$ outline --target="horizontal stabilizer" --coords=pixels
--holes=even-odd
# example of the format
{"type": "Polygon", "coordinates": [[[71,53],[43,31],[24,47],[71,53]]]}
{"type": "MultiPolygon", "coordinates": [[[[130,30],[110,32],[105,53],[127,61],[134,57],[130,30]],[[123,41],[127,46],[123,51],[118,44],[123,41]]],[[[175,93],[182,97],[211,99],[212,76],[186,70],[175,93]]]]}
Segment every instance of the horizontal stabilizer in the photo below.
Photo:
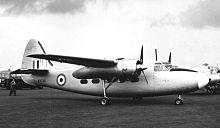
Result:
{"type": "Polygon", "coordinates": [[[77,57],[63,56],[59,55],[43,54],[31,54],[33,55],[29,55],[26,57],[30,57],[34,58],[50,60],[59,62],[64,63],[74,64],[86,66],[91,67],[98,68],[102,68],[111,67],[117,65],[117,62],[116,62],[112,60],[96,59],[87,58],[77,57]]]}
{"type": "Polygon", "coordinates": [[[49,71],[48,70],[34,69],[18,69],[10,73],[13,74],[26,74],[39,75],[44,75],[48,73],[49,71]]]}

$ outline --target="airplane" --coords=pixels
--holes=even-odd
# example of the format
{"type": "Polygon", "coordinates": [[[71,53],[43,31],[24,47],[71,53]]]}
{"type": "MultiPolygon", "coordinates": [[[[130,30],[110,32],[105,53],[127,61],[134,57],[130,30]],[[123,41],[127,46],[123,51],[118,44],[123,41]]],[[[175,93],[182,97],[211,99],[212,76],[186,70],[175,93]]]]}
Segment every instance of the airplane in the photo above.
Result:
{"type": "Polygon", "coordinates": [[[100,100],[100,104],[105,107],[111,103],[111,99],[108,97],[132,97],[136,101],[140,101],[144,97],[157,96],[172,95],[177,94],[178,96],[174,103],[177,105],[183,104],[182,94],[189,92],[195,91],[206,86],[209,82],[209,78],[201,73],[196,72],[192,70],[181,68],[176,68],[167,70],[163,70],[157,71],[154,66],[148,65],[149,66],[144,66],[143,47],[142,45],[141,50],[140,59],[133,59],[119,58],[115,60],[95,59],[80,57],[67,56],[50,54],[46,54],[45,50],[40,42],[32,38],[28,43],[25,49],[22,61],[21,69],[18,69],[13,72],[15,74],[21,74],[23,80],[27,83],[34,86],[40,85],[51,88],[83,94],[87,95],[98,96],[102,97],[100,100]],[[55,69],[51,61],[71,64],[76,65],[69,69],[59,70],[55,69]]]}

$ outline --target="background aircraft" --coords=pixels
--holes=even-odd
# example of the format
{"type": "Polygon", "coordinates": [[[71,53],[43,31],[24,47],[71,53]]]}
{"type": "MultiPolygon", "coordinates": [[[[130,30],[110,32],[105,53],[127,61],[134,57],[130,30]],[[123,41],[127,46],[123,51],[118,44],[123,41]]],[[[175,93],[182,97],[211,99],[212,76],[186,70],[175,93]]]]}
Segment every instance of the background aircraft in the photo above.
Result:
{"type": "Polygon", "coordinates": [[[210,81],[208,85],[207,86],[206,85],[204,89],[206,90],[208,94],[216,94],[217,91],[220,86],[220,70],[218,66],[216,66],[210,65],[206,63],[204,64],[203,65],[199,67],[193,68],[193,70],[197,71],[203,74],[204,74],[209,77],[209,81],[210,81]]]}
{"type": "Polygon", "coordinates": [[[178,69],[172,70],[158,70],[153,66],[149,65],[145,66],[143,62],[143,46],[142,46],[140,58],[139,60],[133,59],[129,59],[121,58],[114,60],[107,60],[78,57],[66,56],[47,54],[39,41],[33,39],[28,42],[25,50],[22,62],[21,68],[13,72],[15,74],[22,74],[22,79],[27,83],[33,85],[41,85],[52,88],[84,94],[89,95],[98,96],[102,96],[100,103],[102,105],[106,105],[110,104],[110,97],[132,97],[137,100],[143,99],[141,97],[154,96],[158,96],[176,94],[179,96],[175,101],[175,104],[179,105],[183,103],[181,96],[183,93],[195,91],[207,85],[209,81],[208,77],[195,71],[189,70],[178,69]],[[55,61],[63,63],[67,63],[77,65],[70,69],[60,70],[56,70],[50,67],[54,66],[50,61],[55,61]]]}

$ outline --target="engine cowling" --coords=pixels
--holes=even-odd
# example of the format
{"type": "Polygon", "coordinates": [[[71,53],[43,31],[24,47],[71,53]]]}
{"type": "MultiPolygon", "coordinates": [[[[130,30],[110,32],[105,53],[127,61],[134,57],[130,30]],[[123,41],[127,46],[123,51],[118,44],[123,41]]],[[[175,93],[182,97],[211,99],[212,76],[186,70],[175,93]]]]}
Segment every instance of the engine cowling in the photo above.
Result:
{"type": "Polygon", "coordinates": [[[127,79],[132,80],[130,79],[137,78],[140,74],[140,73],[137,68],[137,62],[139,61],[135,60],[122,60],[124,61],[119,61],[117,65],[117,74],[119,78],[123,79],[127,79]]]}
{"type": "Polygon", "coordinates": [[[72,73],[74,74],[72,74],[75,78],[80,79],[92,79],[99,78],[103,79],[108,80],[114,77],[118,78],[121,82],[123,82],[127,80],[133,81],[134,82],[138,81],[138,76],[139,76],[141,71],[138,69],[137,68],[137,62],[139,61],[135,60],[129,59],[130,60],[124,59],[120,60],[117,60],[117,65],[113,67],[103,68],[102,68],[84,67],[72,73]]]}

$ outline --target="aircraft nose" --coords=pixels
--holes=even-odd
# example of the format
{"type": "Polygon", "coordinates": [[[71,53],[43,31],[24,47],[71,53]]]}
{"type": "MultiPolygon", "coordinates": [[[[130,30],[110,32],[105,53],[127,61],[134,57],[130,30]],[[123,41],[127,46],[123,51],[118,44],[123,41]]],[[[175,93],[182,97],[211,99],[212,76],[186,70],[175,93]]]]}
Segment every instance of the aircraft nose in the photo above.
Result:
{"type": "Polygon", "coordinates": [[[209,78],[208,77],[203,75],[199,75],[198,80],[197,78],[198,82],[198,85],[199,89],[200,89],[206,86],[209,82],[209,78]]]}

